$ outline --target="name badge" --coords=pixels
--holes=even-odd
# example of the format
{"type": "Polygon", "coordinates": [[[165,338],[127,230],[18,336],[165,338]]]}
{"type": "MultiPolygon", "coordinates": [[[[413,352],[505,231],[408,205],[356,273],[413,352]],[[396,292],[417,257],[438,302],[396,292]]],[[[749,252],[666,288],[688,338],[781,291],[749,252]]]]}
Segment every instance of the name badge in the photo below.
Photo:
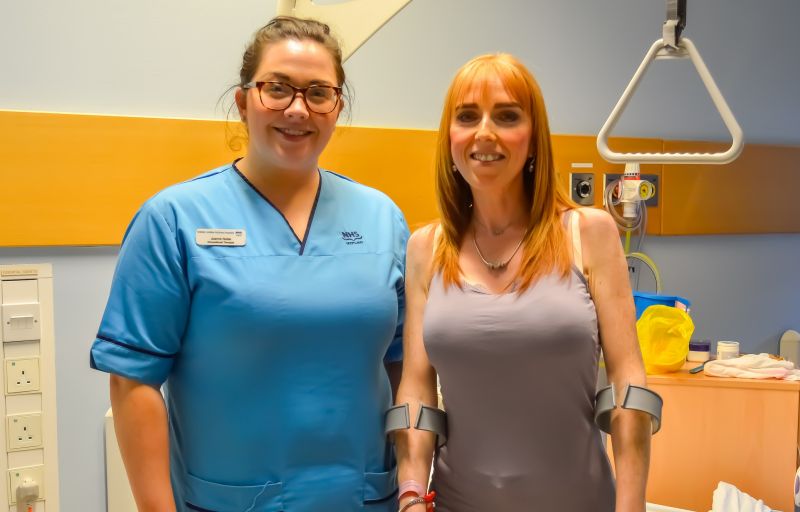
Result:
{"type": "Polygon", "coordinates": [[[246,245],[246,233],[244,229],[204,229],[196,229],[196,244],[202,246],[242,246],[246,245]]]}

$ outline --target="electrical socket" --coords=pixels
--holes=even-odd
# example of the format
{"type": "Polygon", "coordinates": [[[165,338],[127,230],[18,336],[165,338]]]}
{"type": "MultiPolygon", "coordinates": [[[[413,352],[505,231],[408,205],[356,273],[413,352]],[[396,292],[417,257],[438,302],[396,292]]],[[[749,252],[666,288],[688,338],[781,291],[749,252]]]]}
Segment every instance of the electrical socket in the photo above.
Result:
{"type": "Polygon", "coordinates": [[[7,418],[7,445],[8,451],[15,451],[41,447],[42,443],[42,413],[32,413],[28,414],[9,415],[7,418]]]}
{"type": "Polygon", "coordinates": [[[8,476],[9,504],[14,505],[16,502],[16,489],[26,478],[36,482],[39,488],[39,494],[37,501],[45,499],[44,470],[44,465],[33,466],[15,468],[8,470],[8,476]]]}
{"type": "Polygon", "coordinates": [[[40,381],[39,358],[35,357],[33,358],[5,359],[6,394],[27,393],[38,391],[40,390],[40,381]]]}

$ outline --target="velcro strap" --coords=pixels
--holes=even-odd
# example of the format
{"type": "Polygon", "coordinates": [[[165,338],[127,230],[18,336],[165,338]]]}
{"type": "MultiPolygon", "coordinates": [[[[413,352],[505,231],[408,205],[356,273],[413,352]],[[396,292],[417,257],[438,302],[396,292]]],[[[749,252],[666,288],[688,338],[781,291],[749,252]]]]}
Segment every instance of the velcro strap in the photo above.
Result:
{"type": "MultiPolygon", "coordinates": [[[[641,411],[650,415],[652,424],[652,435],[660,430],[663,400],[656,392],[640,386],[628,385],[621,408],[641,411]]],[[[615,389],[613,384],[597,392],[595,407],[595,422],[601,430],[607,433],[611,434],[611,412],[616,408],[615,389]]]]}
{"type": "Polygon", "coordinates": [[[437,448],[443,446],[447,440],[447,417],[445,412],[437,408],[424,405],[421,404],[419,414],[414,428],[432,432],[437,435],[437,448]]]}
{"type": "Polygon", "coordinates": [[[385,434],[388,435],[398,430],[405,430],[410,428],[410,424],[409,405],[406,403],[390,407],[385,414],[385,434]]]}

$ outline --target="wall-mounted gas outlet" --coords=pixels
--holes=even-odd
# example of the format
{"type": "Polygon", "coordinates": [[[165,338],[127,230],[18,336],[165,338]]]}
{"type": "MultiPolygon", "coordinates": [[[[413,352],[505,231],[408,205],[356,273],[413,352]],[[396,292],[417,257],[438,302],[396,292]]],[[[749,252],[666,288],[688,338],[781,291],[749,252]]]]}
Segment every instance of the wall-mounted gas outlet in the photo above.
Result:
{"type": "Polygon", "coordinates": [[[594,173],[570,173],[570,187],[572,200],[581,205],[588,206],[593,206],[595,194],[594,173]]]}
{"type": "MultiPolygon", "coordinates": [[[[655,188],[653,196],[645,201],[646,207],[654,207],[658,206],[658,199],[660,191],[660,181],[658,175],[645,174],[641,174],[641,179],[650,182],[655,188]]],[[[604,174],[603,195],[603,204],[605,207],[605,189],[609,183],[615,180],[621,179],[623,175],[621,174],[604,174]]]]}
{"type": "Polygon", "coordinates": [[[15,451],[36,448],[42,446],[42,417],[41,413],[32,413],[30,414],[9,415],[7,418],[7,428],[6,430],[8,451],[15,451]]]}
{"type": "Polygon", "coordinates": [[[6,394],[26,393],[35,392],[40,390],[40,380],[39,357],[32,358],[8,359],[5,360],[6,394]]]}
{"type": "Polygon", "coordinates": [[[44,470],[44,465],[37,465],[10,469],[8,472],[8,489],[9,503],[12,505],[16,503],[16,491],[20,484],[27,479],[36,483],[39,489],[39,494],[37,501],[45,499],[44,470]]]}

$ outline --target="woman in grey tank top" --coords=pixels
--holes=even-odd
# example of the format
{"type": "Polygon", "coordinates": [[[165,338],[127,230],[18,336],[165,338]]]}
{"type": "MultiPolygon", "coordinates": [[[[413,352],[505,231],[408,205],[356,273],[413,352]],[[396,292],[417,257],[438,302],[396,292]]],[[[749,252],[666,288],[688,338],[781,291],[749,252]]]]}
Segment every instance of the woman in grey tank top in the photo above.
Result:
{"type": "MultiPolygon", "coordinates": [[[[644,511],[651,421],[644,413],[616,408],[611,419],[616,475],[616,483],[593,418],[599,354],[602,347],[610,381],[621,391],[629,384],[645,386],[645,375],[636,337],[632,296],[616,225],[603,210],[577,209],[558,187],[552,157],[548,122],[540,89],[528,70],[511,55],[499,54],[477,57],[460,68],[447,94],[440,129],[436,165],[436,186],[441,222],[412,234],[407,251],[406,304],[403,375],[396,403],[409,403],[412,424],[421,405],[436,406],[436,377],[438,372],[448,425],[448,440],[435,454],[432,483],[439,512],[603,511],[644,511]]],[[[412,428],[397,435],[401,510],[423,512],[426,505],[414,497],[425,494],[436,442],[432,433],[412,428]]]]}

